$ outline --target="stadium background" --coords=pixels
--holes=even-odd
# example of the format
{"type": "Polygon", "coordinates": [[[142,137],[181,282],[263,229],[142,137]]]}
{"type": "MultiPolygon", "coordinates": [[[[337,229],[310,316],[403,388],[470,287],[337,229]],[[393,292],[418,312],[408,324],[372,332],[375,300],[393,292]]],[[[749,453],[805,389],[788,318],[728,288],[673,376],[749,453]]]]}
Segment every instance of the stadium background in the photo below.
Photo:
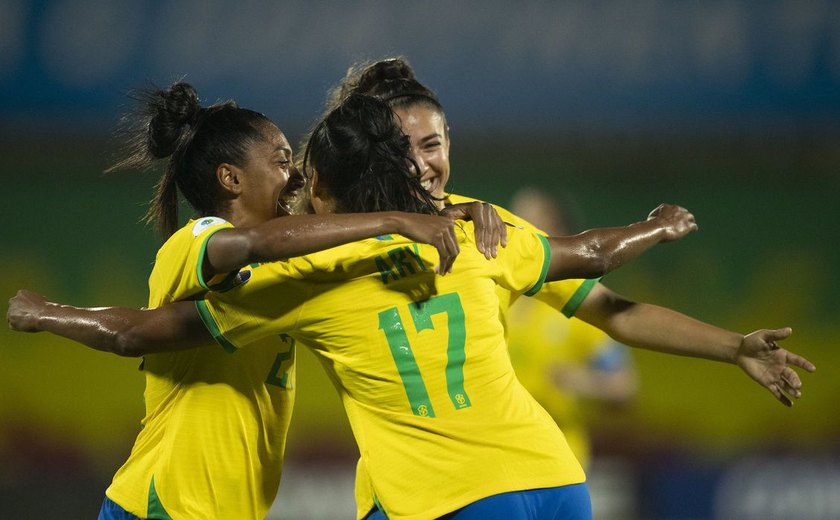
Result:
{"type": "MultiPolygon", "coordinates": [[[[22,286],[75,305],[144,305],[147,275],[160,239],[138,223],[156,178],[136,172],[102,175],[114,148],[108,139],[129,88],[186,78],[207,101],[231,97],[272,117],[294,143],[319,113],[325,93],[354,61],[403,53],[444,101],[452,131],[453,191],[505,204],[516,187],[532,183],[575,207],[587,227],[638,220],[663,200],[684,205],[696,214],[701,232],[655,251],[604,279],[609,286],[636,299],[667,305],[714,323],[741,331],[789,325],[796,331],[786,345],[817,363],[818,373],[805,376],[804,399],[788,410],[732,367],[635,351],[642,384],[637,403],[622,411],[592,409],[596,455],[592,490],[602,519],[840,518],[840,416],[836,412],[840,257],[840,4],[829,1],[777,2],[553,1],[500,2],[239,2],[182,0],[126,2],[0,0],[0,139],[3,239],[0,287],[9,298],[22,286]]],[[[127,455],[142,416],[142,379],[137,360],[105,355],[44,335],[15,334],[0,329],[0,518],[93,518],[112,474],[127,455]]],[[[279,518],[330,518],[353,503],[348,490],[356,450],[337,397],[309,354],[301,351],[298,400],[288,452],[289,463],[275,516],[279,518]]]]}

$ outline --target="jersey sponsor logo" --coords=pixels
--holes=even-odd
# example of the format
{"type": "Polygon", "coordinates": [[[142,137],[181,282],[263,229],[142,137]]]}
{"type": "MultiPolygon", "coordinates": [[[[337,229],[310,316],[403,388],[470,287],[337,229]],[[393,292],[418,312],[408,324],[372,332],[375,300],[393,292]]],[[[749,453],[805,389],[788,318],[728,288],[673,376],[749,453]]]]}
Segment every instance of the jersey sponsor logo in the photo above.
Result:
{"type": "Polygon", "coordinates": [[[205,218],[198,219],[193,226],[192,231],[193,235],[197,237],[205,230],[210,227],[215,225],[227,223],[227,221],[218,217],[203,217],[205,218]]]}

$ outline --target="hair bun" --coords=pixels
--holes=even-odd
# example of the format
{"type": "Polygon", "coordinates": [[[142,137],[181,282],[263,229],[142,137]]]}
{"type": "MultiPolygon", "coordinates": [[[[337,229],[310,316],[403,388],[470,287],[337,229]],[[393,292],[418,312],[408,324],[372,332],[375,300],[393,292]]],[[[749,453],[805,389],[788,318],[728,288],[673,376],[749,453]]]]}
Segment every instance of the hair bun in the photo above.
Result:
{"type": "Polygon", "coordinates": [[[382,62],[381,70],[382,78],[388,80],[409,79],[413,79],[413,72],[402,59],[396,58],[389,59],[382,62]]]}
{"type": "Polygon", "coordinates": [[[153,155],[158,158],[167,157],[173,153],[187,126],[194,126],[203,110],[200,105],[197,92],[193,86],[187,83],[179,82],[166,89],[155,92],[154,101],[150,106],[152,116],[149,126],[149,148],[153,155]]]}
{"type": "Polygon", "coordinates": [[[191,84],[180,82],[173,85],[168,89],[164,93],[163,99],[166,112],[171,115],[172,121],[183,125],[194,124],[197,120],[202,111],[196,89],[191,84]]]}

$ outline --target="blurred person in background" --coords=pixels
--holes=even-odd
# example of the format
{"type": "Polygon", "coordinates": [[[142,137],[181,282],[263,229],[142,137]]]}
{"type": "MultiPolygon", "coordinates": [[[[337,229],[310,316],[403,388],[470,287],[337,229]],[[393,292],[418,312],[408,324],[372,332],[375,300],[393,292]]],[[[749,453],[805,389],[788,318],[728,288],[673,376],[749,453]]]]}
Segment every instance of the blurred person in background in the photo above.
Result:
{"type": "MultiPolygon", "coordinates": [[[[535,398],[551,415],[563,431],[572,450],[585,469],[589,467],[592,455],[591,445],[582,408],[592,401],[613,407],[625,405],[636,396],[638,379],[629,348],[614,340],[601,330],[576,318],[564,319],[555,309],[533,298],[520,298],[510,308],[508,314],[508,333],[511,361],[519,379],[535,398]]],[[[515,193],[511,201],[512,211],[548,234],[570,235],[579,231],[570,208],[561,205],[543,191],[525,186],[515,193]]]]}

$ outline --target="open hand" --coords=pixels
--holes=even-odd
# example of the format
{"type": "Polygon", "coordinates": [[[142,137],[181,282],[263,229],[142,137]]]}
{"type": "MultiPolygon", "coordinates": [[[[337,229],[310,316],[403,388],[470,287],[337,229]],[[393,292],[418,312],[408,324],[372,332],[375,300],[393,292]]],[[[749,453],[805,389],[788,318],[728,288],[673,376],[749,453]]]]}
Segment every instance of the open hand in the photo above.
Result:
{"type": "Polygon", "coordinates": [[[655,220],[664,231],[664,236],[661,242],[668,242],[677,240],[698,229],[694,216],[686,209],[680,206],[662,203],[648,215],[648,221],[655,220]]]}
{"type": "Polygon", "coordinates": [[[736,354],[736,364],[746,372],[750,377],[770,391],[776,399],[786,406],[792,406],[791,398],[800,398],[802,384],[798,374],[792,367],[798,367],[810,372],[815,371],[815,366],[809,361],[780,347],[776,342],[788,338],[792,333],[792,329],[788,327],[780,329],[770,330],[766,329],[758,330],[744,337],[736,354]]]}

